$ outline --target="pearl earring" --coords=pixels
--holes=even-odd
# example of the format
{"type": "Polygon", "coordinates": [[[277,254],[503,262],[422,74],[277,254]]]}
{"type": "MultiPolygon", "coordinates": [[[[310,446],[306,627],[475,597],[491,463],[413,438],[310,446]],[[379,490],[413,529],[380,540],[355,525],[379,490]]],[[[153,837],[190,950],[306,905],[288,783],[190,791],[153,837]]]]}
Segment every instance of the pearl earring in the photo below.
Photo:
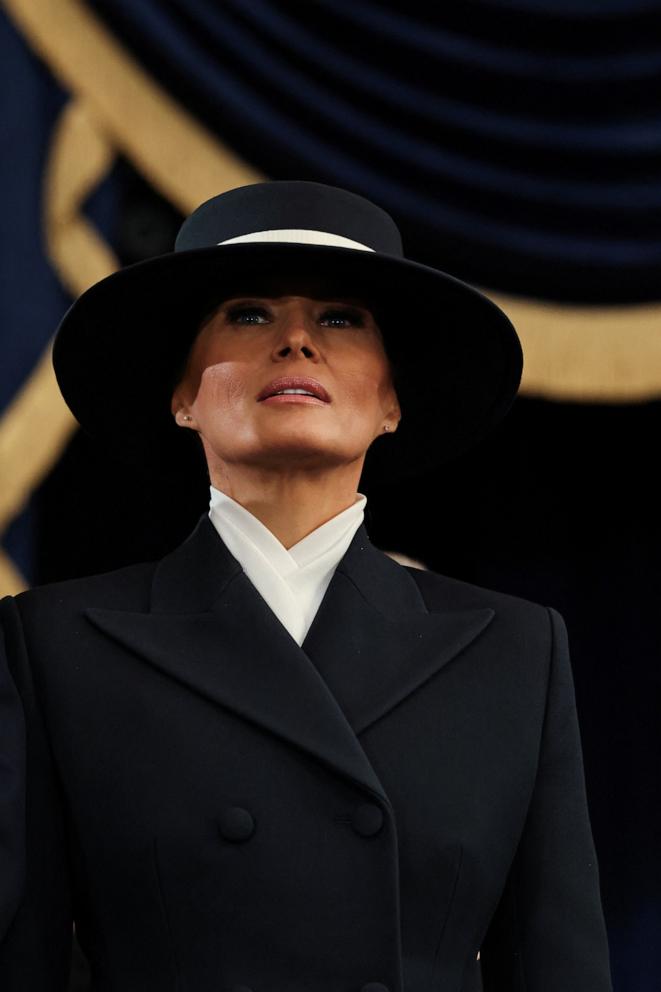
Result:
{"type": "Polygon", "coordinates": [[[190,421],[192,420],[192,416],[188,415],[183,415],[182,419],[185,421],[190,421]]]}

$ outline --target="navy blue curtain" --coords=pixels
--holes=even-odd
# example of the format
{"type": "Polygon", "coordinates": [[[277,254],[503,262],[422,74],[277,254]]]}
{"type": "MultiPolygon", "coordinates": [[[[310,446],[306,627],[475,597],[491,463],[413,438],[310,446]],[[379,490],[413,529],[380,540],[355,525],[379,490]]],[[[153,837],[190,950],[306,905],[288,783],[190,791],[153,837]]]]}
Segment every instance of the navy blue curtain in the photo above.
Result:
{"type": "MultiPolygon", "coordinates": [[[[23,42],[6,19],[0,17],[0,141],[4,151],[0,158],[0,198],[3,216],[3,234],[0,244],[0,341],[2,348],[0,359],[0,416],[30,374],[52,332],[53,315],[62,312],[67,299],[45,258],[39,236],[41,229],[41,184],[47,138],[64,100],[64,95],[54,84],[50,73],[28,53],[23,42]]],[[[32,575],[33,533],[30,514],[27,508],[3,536],[3,545],[25,574],[32,575]]]]}
{"type": "Polygon", "coordinates": [[[481,284],[550,299],[605,301],[659,299],[658,274],[661,256],[661,7],[643,0],[548,3],[506,0],[464,0],[459,4],[429,4],[418,0],[402,5],[363,0],[250,0],[225,0],[219,4],[201,0],[92,0],[91,5],[151,73],[234,149],[271,176],[321,179],[373,196],[397,217],[413,255],[481,284]]]}

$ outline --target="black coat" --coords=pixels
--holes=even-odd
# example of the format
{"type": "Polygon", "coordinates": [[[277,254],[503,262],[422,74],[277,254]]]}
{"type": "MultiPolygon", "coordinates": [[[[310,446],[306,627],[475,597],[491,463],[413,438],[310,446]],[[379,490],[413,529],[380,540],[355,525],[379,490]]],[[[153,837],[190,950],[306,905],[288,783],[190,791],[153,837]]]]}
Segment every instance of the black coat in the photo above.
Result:
{"type": "Polygon", "coordinates": [[[20,700],[4,659],[2,644],[2,631],[0,628],[0,940],[2,938],[13,917],[21,895],[25,862],[24,853],[25,749],[23,715],[20,700]]]}
{"type": "Polygon", "coordinates": [[[611,986],[596,859],[587,810],[579,733],[564,624],[555,610],[398,564],[372,546],[362,524],[339,565],[302,648],[289,636],[215,532],[205,513],[190,539],[162,561],[32,590],[2,604],[8,658],[23,697],[29,738],[27,892],[0,957],[0,987],[6,992],[65,989],[72,916],[99,992],[461,992],[474,982],[478,950],[487,992],[608,992],[611,986]]]}

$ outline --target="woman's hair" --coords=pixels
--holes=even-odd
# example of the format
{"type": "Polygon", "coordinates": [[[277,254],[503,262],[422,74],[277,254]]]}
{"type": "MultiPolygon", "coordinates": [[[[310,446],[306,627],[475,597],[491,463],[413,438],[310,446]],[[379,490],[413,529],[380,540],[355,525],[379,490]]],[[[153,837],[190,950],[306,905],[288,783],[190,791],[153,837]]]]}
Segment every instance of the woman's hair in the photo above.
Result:
{"type": "Polygon", "coordinates": [[[185,353],[175,365],[170,386],[171,394],[179,384],[186,371],[192,348],[195,341],[200,333],[213,317],[221,305],[223,301],[218,301],[214,296],[214,302],[202,310],[203,316],[197,322],[185,353]]]}

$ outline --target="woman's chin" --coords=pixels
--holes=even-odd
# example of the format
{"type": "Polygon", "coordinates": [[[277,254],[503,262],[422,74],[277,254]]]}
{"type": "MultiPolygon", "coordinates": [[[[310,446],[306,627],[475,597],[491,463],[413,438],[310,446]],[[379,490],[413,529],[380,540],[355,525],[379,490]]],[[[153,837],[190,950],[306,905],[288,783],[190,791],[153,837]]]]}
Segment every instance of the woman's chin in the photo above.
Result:
{"type": "Polygon", "coordinates": [[[287,467],[299,466],[309,468],[317,467],[321,468],[346,463],[347,459],[346,453],[342,451],[340,446],[334,446],[296,439],[278,441],[264,447],[256,456],[256,460],[264,466],[287,467]]]}
{"type": "Polygon", "coordinates": [[[367,445],[362,445],[356,438],[352,444],[347,443],[347,437],[332,436],[311,430],[272,430],[250,439],[245,439],[245,443],[228,445],[220,443],[207,445],[207,459],[210,463],[215,461],[229,465],[281,470],[298,466],[302,468],[328,468],[344,466],[357,461],[365,456],[367,445]]]}
{"type": "Polygon", "coordinates": [[[362,452],[357,455],[346,451],[340,447],[332,448],[327,446],[307,444],[284,443],[270,446],[254,454],[252,458],[246,459],[245,464],[255,468],[261,468],[265,470],[288,471],[299,469],[307,471],[316,470],[320,471],[343,467],[361,458],[362,452]]]}

